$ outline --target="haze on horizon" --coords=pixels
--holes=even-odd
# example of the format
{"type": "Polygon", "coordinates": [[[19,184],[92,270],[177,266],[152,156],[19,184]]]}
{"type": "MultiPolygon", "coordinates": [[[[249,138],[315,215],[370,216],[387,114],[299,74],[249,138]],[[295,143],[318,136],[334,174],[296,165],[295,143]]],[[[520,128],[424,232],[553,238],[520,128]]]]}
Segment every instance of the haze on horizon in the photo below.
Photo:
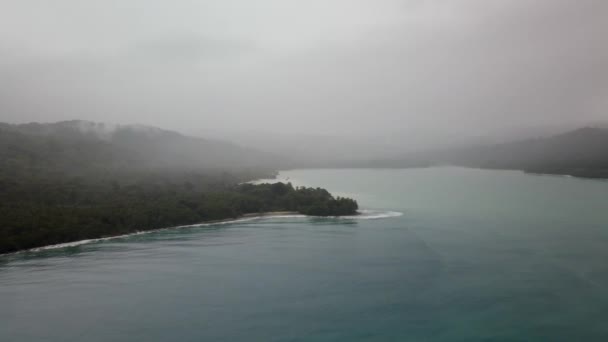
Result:
{"type": "Polygon", "coordinates": [[[45,122],[78,119],[125,124],[136,123],[171,129],[194,135],[233,138],[240,135],[297,136],[374,137],[374,142],[399,146],[431,147],[481,138],[503,138],[537,130],[572,128],[608,120],[608,19],[608,2],[600,0],[487,1],[483,0],[438,1],[290,0],[156,1],[130,0],[94,2],[71,0],[4,0],[0,17],[0,121],[16,123],[35,121],[45,122]]]}

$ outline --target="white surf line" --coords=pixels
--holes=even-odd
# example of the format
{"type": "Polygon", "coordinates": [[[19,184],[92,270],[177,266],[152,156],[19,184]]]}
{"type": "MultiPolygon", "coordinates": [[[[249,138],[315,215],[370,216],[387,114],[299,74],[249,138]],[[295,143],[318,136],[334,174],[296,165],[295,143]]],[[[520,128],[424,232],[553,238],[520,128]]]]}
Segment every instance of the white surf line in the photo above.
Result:
{"type": "MultiPolygon", "coordinates": [[[[275,215],[260,215],[216,222],[206,222],[188,225],[175,226],[141,231],[136,231],[132,233],[114,236],[91,239],[87,239],[51,245],[33,248],[5,254],[0,254],[0,256],[5,256],[30,252],[37,252],[72,247],[109,240],[125,238],[139,235],[152,233],[167,230],[188,228],[201,227],[240,223],[266,219],[289,218],[316,218],[313,216],[298,214],[279,214],[275,215]]],[[[348,219],[361,220],[378,219],[402,216],[404,213],[393,211],[366,210],[364,209],[359,211],[360,215],[342,216],[320,216],[317,218],[348,219]]]]}

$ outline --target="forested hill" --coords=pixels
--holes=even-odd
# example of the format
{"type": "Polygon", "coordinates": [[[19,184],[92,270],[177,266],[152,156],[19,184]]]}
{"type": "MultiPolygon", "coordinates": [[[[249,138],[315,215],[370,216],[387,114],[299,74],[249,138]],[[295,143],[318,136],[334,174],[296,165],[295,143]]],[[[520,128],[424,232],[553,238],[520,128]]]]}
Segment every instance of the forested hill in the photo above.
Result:
{"type": "Polygon", "coordinates": [[[290,184],[249,184],[206,187],[210,177],[201,176],[202,184],[191,178],[186,183],[172,182],[164,180],[143,180],[136,183],[128,184],[97,182],[85,183],[73,180],[26,183],[3,183],[0,192],[0,253],[10,252],[53,244],[125,234],[153,229],[235,218],[247,214],[275,211],[296,211],[305,215],[325,216],[356,215],[358,207],[357,202],[349,198],[334,197],[323,188],[295,188],[290,184]]]}
{"type": "Polygon", "coordinates": [[[520,170],[531,173],[555,174],[589,178],[608,178],[608,128],[587,127],[551,136],[498,144],[487,144],[414,153],[360,163],[354,163],[349,167],[388,167],[392,168],[409,167],[426,167],[436,165],[454,165],[479,168],[520,170]]]}
{"type": "Polygon", "coordinates": [[[148,127],[128,126],[112,126],[79,121],[52,124],[0,125],[0,253],[66,242],[124,234],[138,231],[224,219],[236,218],[241,215],[269,211],[296,211],[304,214],[329,216],[357,214],[357,201],[344,198],[335,198],[326,190],[318,188],[295,188],[288,184],[240,184],[245,181],[271,177],[283,161],[270,155],[229,144],[188,137],[172,132],[148,127]]]}
{"type": "Polygon", "coordinates": [[[549,137],[525,140],[516,142],[445,151],[432,157],[436,161],[448,162],[454,164],[473,167],[505,169],[517,169],[533,173],[560,174],[592,178],[608,178],[608,129],[588,127],[549,137]]]}
{"type": "Polygon", "coordinates": [[[175,170],[272,170],[280,168],[286,163],[282,158],[269,154],[224,142],[186,136],[173,132],[152,127],[128,125],[123,126],[83,121],[67,121],[48,124],[31,123],[18,125],[0,124],[0,167],[1,171],[16,170],[35,173],[37,168],[48,175],[52,172],[67,173],[97,172],[104,171],[175,170]]]}

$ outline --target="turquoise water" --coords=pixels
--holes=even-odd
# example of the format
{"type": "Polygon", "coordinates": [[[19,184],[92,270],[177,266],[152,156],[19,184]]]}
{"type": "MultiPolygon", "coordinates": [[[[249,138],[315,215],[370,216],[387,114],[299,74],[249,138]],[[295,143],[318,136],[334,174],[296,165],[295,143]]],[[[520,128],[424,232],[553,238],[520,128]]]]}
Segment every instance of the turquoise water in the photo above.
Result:
{"type": "Polygon", "coordinates": [[[301,185],[323,186],[336,193],[356,197],[363,208],[374,210],[366,216],[392,216],[377,219],[269,218],[223,225],[174,229],[69,247],[0,257],[0,341],[603,341],[608,340],[608,196],[608,182],[549,176],[534,176],[512,171],[490,171],[455,168],[435,168],[408,170],[299,170],[280,173],[279,177],[301,185]],[[383,215],[388,211],[402,212],[403,216],[383,215]]]}

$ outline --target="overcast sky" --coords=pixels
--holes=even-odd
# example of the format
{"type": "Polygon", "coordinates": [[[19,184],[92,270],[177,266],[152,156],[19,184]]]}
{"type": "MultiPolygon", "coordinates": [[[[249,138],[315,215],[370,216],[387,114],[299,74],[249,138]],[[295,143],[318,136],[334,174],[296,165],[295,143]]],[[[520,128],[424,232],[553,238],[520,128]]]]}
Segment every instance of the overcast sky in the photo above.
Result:
{"type": "Polygon", "coordinates": [[[119,123],[140,123],[188,132],[259,131],[353,136],[359,134],[395,137],[407,142],[502,133],[526,127],[584,124],[608,119],[608,0],[432,0],[253,0],[179,1],[138,0],[0,0],[0,121],[16,122],[79,119],[119,123]]]}

